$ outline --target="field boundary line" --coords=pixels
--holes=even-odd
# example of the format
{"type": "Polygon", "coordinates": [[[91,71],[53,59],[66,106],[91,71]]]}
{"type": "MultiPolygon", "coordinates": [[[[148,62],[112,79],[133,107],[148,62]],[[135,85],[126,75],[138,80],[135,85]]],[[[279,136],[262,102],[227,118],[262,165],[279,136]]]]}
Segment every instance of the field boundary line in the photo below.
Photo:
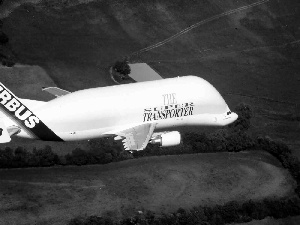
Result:
{"type": "Polygon", "coordinates": [[[196,28],[199,26],[212,21],[231,14],[244,10],[263,4],[267,2],[269,2],[269,0],[262,0],[257,2],[244,6],[234,9],[227,11],[222,13],[203,20],[192,25],[186,28],[166,39],[157,43],[132,53],[130,56],[137,55],[141,53],[146,52],[153,49],[161,46],[171,41],[196,28]]]}

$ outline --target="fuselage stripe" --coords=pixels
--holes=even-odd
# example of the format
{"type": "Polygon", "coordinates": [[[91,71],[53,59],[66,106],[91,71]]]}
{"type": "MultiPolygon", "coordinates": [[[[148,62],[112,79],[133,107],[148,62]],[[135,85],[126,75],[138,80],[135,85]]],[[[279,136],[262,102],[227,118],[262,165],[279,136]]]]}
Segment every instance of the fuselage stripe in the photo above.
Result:
{"type": "Polygon", "coordinates": [[[39,139],[46,141],[64,141],[58,136],[49,128],[31,111],[23,104],[21,103],[19,99],[2,84],[0,82],[0,104],[1,110],[19,125],[31,134],[32,134],[39,139]],[[21,116],[21,112],[23,112],[22,114],[21,116]]]}

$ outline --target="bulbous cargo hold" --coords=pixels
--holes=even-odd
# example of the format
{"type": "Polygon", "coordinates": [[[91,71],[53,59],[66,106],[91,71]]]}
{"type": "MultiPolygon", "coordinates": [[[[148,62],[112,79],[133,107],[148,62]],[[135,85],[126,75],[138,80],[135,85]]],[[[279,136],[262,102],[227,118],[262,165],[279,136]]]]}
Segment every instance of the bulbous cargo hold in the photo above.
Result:
{"type": "MultiPolygon", "coordinates": [[[[52,100],[35,112],[39,117],[43,121],[58,132],[63,133],[71,130],[78,131],[90,130],[94,129],[119,127],[125,124],[133,124],[159,122],[158,127],[162,129],[175,121],[175,126],[187,124],[202,125],[201,121],[193,120],[198,116],[216,115],[225,114],[230,111],[225,101],[216,89],[209,83],[201,78],[193,76],[181,77],[154,81],[90,89],[75,92],[71,94],[52,100]],[[57,114],[57,117],[52,116],[57,114]]],[[[212,123],[208,120],[206,125],[220,125],[217,123],[212,123]]]]}
{"type": "MultiPolygon", "coordinates": [[[[5,128],[7,137],[12,129],[18,127],[16,135],[27,138],[33,138],[50,141],[69,141],[86,140],[109,136],[113,136],[117,140],[123,140],[125,150],[143,150],[149,143],[157,143],[163,146],[172,146],[180,144],[180,135],[178,131],[165,132],[175,127],[182,126],[223,126],[233,122],[237,119],[237,115],[231,111],[218,91],[209,83],[203,79],[195,76],[182,77],[116,86],[83,90],[72,93],[64,91],[62,96],[48,102],[39,102],[31,100],[23,100],[18,98],[3,85],[0,95],[0,108],[10,116],[4,118],[4,123],[0,123],[1,129],[5,128]],[[17,113],[21,110],[28,112],[23,120],[17,113]],[[28,124],[27,119],[34,118],[34,123],[28,124]],[[26,107],[23,101],[31,108],[26,107]]],[[[6,138],[3,142],[10,139],[6,138]]]]}

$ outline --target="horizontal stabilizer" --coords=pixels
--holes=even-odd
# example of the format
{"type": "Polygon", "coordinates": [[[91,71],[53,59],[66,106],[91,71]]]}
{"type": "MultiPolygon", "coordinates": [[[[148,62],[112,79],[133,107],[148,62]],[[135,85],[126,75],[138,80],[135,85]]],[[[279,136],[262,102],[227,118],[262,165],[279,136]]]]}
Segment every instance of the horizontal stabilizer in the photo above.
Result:
{"type": "Polygon", "coordinates": [[[6,127],[3,121],[1,119],[0,121],[0,143],[6,143],[11,141],[11,139],[6,127]]]}
{"type": "Polygon", "coordinates": [[[55,96],[56,97],[60,97],[68,94],[71,92],[55,87],[46,87],[42,89],[42,90],[47,92],[55,96]]]}

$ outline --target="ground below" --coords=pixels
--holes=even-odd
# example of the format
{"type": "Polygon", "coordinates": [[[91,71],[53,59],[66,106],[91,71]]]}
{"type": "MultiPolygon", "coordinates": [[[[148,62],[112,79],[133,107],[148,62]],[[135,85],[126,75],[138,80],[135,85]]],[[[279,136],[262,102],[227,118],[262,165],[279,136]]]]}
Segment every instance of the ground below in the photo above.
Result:
{"type": "Polygon", "coordinates": [[[294,182],[288,172],[282,168],[276,159],[264,152],[254,151],[255,152],[198,154],[192,155],[149,157],[102,165],[76,167],[38,168],[0,170],[0,224],[63,224],[75,216],[104,215],[109,215],[119,218],[134,215],[139,211],[152,210],[158,214],[176,211],[179,207],[188,208],[199,205],[207,205],[222,204],[231,200],[242,201],[251,199],[256,200],[267,198],[276,198],[293,194],[294,182]]]}

